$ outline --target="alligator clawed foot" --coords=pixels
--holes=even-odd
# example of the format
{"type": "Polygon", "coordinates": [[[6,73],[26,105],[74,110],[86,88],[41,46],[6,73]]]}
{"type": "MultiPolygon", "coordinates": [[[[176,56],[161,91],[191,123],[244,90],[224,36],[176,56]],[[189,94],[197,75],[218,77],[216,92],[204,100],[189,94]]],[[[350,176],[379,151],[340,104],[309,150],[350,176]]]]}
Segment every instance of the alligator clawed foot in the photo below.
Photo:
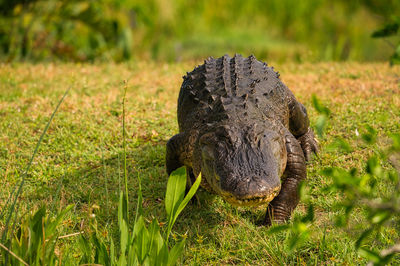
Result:
{"type": "Polygon", "coordinates": [[[310,127],[307,132],[305,134],[298,138],[298,140],[300,143],[302,150],[303,150],[306,161],[310,161],[312,157],[312,154],[313,152],[316,156],[319,151],[319,147],[317,139],[316,139],[313,131],[310,127]]]}
{"type": "Polygon", "coordinates": [[[283,209],[277,210],[270,204],[267,209],[265,217],[263,223],[263,225],[268,227],[272,225],[275,225],[284,224],[289,220],[290,216],[290,212],[288,213],[282,210],[285,210],[283,209]]]}

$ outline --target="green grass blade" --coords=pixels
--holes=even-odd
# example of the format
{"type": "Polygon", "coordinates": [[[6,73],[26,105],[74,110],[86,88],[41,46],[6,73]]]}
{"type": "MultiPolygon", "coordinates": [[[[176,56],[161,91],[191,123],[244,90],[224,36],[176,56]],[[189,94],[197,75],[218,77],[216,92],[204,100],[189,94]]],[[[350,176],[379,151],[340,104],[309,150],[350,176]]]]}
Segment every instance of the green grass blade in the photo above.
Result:
{"type": "Polygon", "coordinates": [[[127,84],[125,80],[124,82],[124,92],[122,105],[123,107],[123,115],[122,119],[123,125],[122,123],[123,143],[123,152],[124,172],[124,179],[125,191],[127,204],[128,206],[128,184],[127,169],[126,150],[126,135],[125,124],[126,126],[125,119],[125,106],[126,102],[127,84]]]}
{"type": "Polygon", "coordinates": [[[106,205],[106,208],[107,216],[109,216],[109,203],[108,186],[108,181],[106,169],[106,164],[104,158],[104,151],[102,147],[101,152],[101,153],[103,168],[103,174],[105,182],[104,184],[105,186],[106,205]]]}

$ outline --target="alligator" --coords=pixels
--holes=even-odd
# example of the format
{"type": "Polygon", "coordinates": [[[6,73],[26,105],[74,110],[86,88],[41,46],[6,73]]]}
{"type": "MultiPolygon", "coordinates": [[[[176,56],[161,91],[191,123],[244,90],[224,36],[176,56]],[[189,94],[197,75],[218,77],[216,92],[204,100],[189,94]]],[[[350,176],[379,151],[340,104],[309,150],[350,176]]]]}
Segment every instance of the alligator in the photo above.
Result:
{"type": "Polygon", "coordinates": [[[202,174],[201,187],[212,193],[220,195],[229,203],[240,206],[256,206],[268,204],[263,224],[268,225],[286,222],[299,201],[298,188],[300,182],[306,178],[306,163],[314,153],[318,153],[318,145],[310,125],[306,109],[280,79],[275,69],[256,59],[253,55],[246,58],[237,54],[232,58],[226,55],[217,59],[209,58],[184,76],[178,99],[177,114],[180,133],[172,137],[166,144],[166,169],[169,176],[177,168],[185,166],[190,186],[198,175],[202,174]]]}

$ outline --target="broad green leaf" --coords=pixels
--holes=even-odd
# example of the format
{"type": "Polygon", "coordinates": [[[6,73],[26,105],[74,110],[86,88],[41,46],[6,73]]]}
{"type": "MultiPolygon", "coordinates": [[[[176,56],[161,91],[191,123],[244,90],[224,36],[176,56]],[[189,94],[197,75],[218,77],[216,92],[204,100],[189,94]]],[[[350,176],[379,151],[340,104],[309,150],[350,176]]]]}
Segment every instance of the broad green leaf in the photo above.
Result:
{"type": "MultiPolygon", "coordinates": [[[[34,215],[31,221],[29,221],[29,225],[30,229],[31,237],[30,236],[31,241],[31,245],[29,245],[29,248],[28,253],[35,251],[35,250],[39,252],[40,248],[38,247],[41,245],[42,241],[43,233],[43,229],[42,222],[45,218],[46,211],[45,207],[41,207],[34,215]]],[[[38,254],[38,257],[40,257],[40,254],[38,254]]]]}
{"type": "Polygon", "coordinates": [[[122,256],[125,256],[127,247],[128,247],[129,241],[129,233],[128,226],[125,220],[122,220],[120,223],[120,230],[121,252],[122,256]]]}
{"type": "Polygon", "coordinates": [[[317,120],[315,124],[315,127],[318,135],[321,137],[323,136],[323,133],[327,123],[328,119],[326,115],[320,115],[317,120]]]}
{"type": "Polygon", "coordinates": [[[141,231],[142,227],[146,227],[145,226],[144,220],[142,216],[139,216],[138,220],[137,221],[134,225],[133,232],[132,234],[133,238],[136,238],[140,232],[140,229],[141,231]]]}
{"type": "Polygon", "coordinates": [[[127,258],[127,265],[138,265],[138,255],[136,251],[136,245],[135,247],[136,240],[134,239],[132,243],[129,246],[129,248],[127,258]]]}
{"type": "Polygon", "coordinates": [[[367,161],[367,165],[366,169],[367,173],[372,174],[370,175],[380,176],[382,172],[382,169],[380,165],[379,160],[376,156],[371,156],[367,161]]]}
{"type": "Polygon", "coordinates": [[[201,182],[201,172],[183,200],[180,202],[178,207],[176,208],[174,205],[174,210],[176,209],[172,215],[172,221],[170,218],[169,220],[167,232],[167,239],[168,239],[172,228],[177,218],[182,211],[191,199],[195,194],[198,189],[201,182]]]}
{"type": "Polygon", "coordinates": [[[37,211],[34,215],[31,221],[31,223],[33,226],[34,227],[40,227],[40,231],[42,227],[42,220],[45,219],[46,210],[44,206],[37,210],[37,211]]]}
{"type": "Polygon", "coordinates": [[[400,25],[398,22],[393,22],[395,23],[388,24],[383,27],[383,28],[376,31],[372,33],[372,37],[375,38],[379,38],[388,37],[397,34],[397,33],[399,29],[400,25]]]}
{"type": "Polygon", "coordinates": [[[363,247],[361,247],[358,249],[358,253],[362,256],[375,263],[379,263],[381,260],[381,258],[377,252],[373,251],[363,247]]]}
{"type": "Polygon", "coordinates": [[[167,214],[169,217],[173,217],[174,210],[178,207],[184,196],[184,193],[186,185],[186,171],[185,167],[182,167],[171,173],[167,185],[165,200],[165,207],[167,214]]]}
{"type": "Polygon", "coordinates": [[[121,254],[117,263],[119,266],[125,266],[127,265],[127,261],[125,255],[123,254],[121,254]]]}
{"type": "Polygon", "coordinates": [[[393,133],[391,134],[390,135],[390,136],[392,140],[392,145],[391,149],[394,151],[400,151],[400,133],[393,133]]]}
{"type": "Polygon", "coordinates": [[[184,250],[185,239],[184,239],[179,242],[180,243],[175,244],[175,246],[170,250],[168,258],[168,265],[175,265],[179,257],[180,257],[184,250]]]}
{"type": "Polygon", "coordinates": [[[346,141],[342,138],[338,137],[332,145],[333,147],[333,149],[338,149],[346,153],[352,152],[352,149],[348,142],[346,141]]]}
{"type": "Polygon", "coordinates": [[[314,107],[319,114],[323,114],[324,115],[329,116],[331,112],[328,108],[322,105],[319,100],[314,93],[313,95],[312,93],[312,102],[314,107]]]}
{"type": "Polygon", "coordinates": [[[161,248],[159,254],[158,252],[157,261],[156,265],[167,265],[168,263],[169,252],[166,243],[164,243],[161,248]]]}
{"type": "Polygon", "coordinates": [[[338,227],[342,227],[346,225],[347,225],[348,221],[348,217],[343,215],[344,214],[340,214],[336,216],[335,217],[335,226],[338,227]]]}
{"type": "Polygon", "coordinates": [[[371,219],[371,222],[374,224],[381,224],[390,218],[392,215],[389,211],[385,210],[381,210],[376,213],[375,213],[371,219]]]}
{"type": "Polygon", "coordinates": [[[310,200],[310,193],[309,188],[306,184],[306,182],[302,181],[299,183],[298,190],[298,195],[299,197],[302,202],[309,202],[310,200]]]}
{"type": "Polygon", "coordinates": [[[360,235],[360,236],[357,240],[355,244],[356,249],[359,249],[361,245],[363,240],[370,235],[373,231],[373,230],[374,229],[370,228],[366,230],[360,235]]]}
{"type": "Polygon", "coordinates": [[[201,172],[187,194],[181,202],[175,214],[174,221],[172,222],[176,222],[175,221],[178,216],[186,206],[193,197],[197,191],[200,185],[202,177],[201,174],[201,172]]]}
{"type": "Polygon", "coordinates": [[[399,44],[396,49],[395,53],[390,57],[390,64],[392,65],[396,65],[400,64],[400,44],[399,44]]]}
{"type": "Polygon", "coordinates": [[[149,228],[150,239],[149,250],[150,261],[150,265],[161,265],[161,262],[157,259],[159,259],[159,255],[164,244],[164,240],[161,235],[160,232],[160,228],[156,219],[155,218],[149,228]]]}
{"type": "Polygon", "coordinates": [[[159,227],[157,219],[153,219],[153,220],[150,226],[149,227],[149,253],[155,255],[158,253],[162,246],[163,242],[163,240],[160,233],[160,227],[159,227]],[[161,239],[161,244],[160,241],[160,237],[161,239]]]}
{"type": "Polygon", "coordinates": [[[145,225],[143,225],[140,230],[136,236],[134,241],[135,241],[136,250],[139,263],[139,264],[143,264],[144,261],[148,254],[149,250],[148,251],[149,245],[148,247],[149,241],[149,233],[145,225]]]}
{"type": "Polygon", "coordinates": [[[110,243],[111,241],[110,246],[110,261],[111,265],[115,265],[117,262],[115,254],[115,247],[114,242],[111,236],[110,243]]]}
{"type": "Polygon", "coordinates": [[[374,144],[376,142],[377,132],[375,129],[370,126],[366,126],[366,130],[368,131],[361,136],[364,141],[368,144],[374,144]]]}

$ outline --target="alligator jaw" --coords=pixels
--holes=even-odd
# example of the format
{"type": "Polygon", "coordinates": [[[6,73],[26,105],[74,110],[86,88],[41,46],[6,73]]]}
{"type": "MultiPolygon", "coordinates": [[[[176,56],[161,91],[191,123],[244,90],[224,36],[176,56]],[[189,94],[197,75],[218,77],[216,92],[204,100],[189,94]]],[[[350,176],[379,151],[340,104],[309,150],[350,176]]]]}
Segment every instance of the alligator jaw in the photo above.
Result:
{"type": "Polygon", "coordinates": [[[264,196],[258,196],[250,198],[240,199],[237,198],[227,193],[224,195],[222,195],[225,200],[231,204],[237,206],[258,206],[265,205],[272,201],[279,193],[281,187],[279,186],[271,190],[271,192],[264,196]]]}

